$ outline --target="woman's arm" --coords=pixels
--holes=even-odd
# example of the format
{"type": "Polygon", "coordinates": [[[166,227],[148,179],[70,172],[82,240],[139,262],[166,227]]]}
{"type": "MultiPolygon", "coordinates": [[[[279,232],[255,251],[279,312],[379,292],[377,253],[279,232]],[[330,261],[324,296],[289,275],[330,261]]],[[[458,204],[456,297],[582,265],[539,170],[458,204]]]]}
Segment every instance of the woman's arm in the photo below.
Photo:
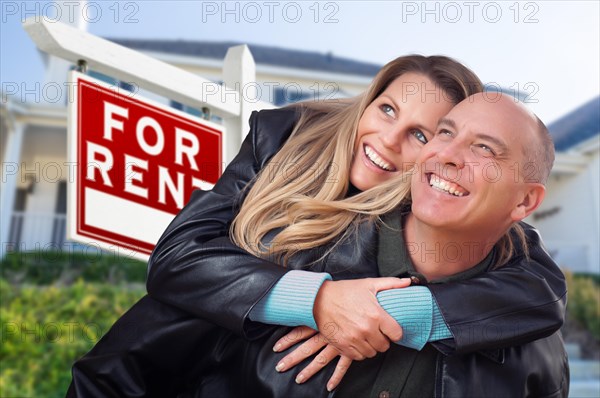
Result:
{"type": "MultiPolygon", "coordinates": [[[[447,353],[497,349],[507,346],[518,345],[548,336],[560,328],[563,322],[566,298],[566,286],[563,274],[544,249],[537,231],[523,223],[528,239],[530,259],[518,254],[507,264],[495,270],[465,281],[427,285],[434,297],[423,287],[414,287],[386,290],[378,293],[377,297],[384,310],[391,314],[403,327],[404,335],[400,344],[419,350],[426,342],[445,340],[435,345],[442,351],[447,353]]],[[[368,293],[358,281],[352,281],[352,287],[332,289],[331,285],[339,282],[327,282],[329,291],[321,288],[318,306],[291,311],[287,304],[295,299],[293,289],[283,289],[282,282],[291,275],[287,275],[254,308],[251,314],[252,319],[273,324],[283,324],[289,326],[304,325],[317,329],[323,329],[325,325],[336,325],[341,332],[336,334],[334,345],[344,353],[349,356],[350,338],[359,325],[365,323],[365,307],[361,304],[368,300],[368,293]],[[313,319],[313,312],[318,322],[313,319]]],[[[314,283],[318,289],[322,281],[317,279],[314,283]]]]}
{"type": "Polygon", "coordinates": [[[203,318],[252,339],[262,324],[249,322],[246,318],[251,308],[287,270],[279,265],[261,259],[251,255],[231,243],[228,237],[230,225],[235,215],[236,204],[242,199],[242,192],[289,136],[297,119],[296,110],[287,108],[253,113],[250,122],[250,132],[244,142],[239,153],[229,166],[211,191],[195,191],[187,205],[175,218],[160,238],[149,260],[147,287],[150,296],[157,300],[172,305],[198,317],[203,318]]]}

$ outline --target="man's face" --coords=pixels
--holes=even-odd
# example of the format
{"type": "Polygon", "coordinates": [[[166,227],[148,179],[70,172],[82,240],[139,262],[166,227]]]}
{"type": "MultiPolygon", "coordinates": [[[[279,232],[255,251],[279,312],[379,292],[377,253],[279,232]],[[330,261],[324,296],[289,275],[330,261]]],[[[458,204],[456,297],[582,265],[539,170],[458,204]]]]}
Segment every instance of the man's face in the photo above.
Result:
{"type": "Polygon", "coordinates": [[[536,144],[535,127],[532,116],[506,96],[499,97],[492,94],[480,94],[468,98],[456,106],[441,120],[434,137],[423,149],[417,162],[417,169],[412,179],[412,211],[416,218],[432,227],[499,236],[514,222],[523,218],[529,213],[521,204],[529,199],[527,193],[532,183],[524,183],[522,173],[525,160],[525,147],[536,144]]]}

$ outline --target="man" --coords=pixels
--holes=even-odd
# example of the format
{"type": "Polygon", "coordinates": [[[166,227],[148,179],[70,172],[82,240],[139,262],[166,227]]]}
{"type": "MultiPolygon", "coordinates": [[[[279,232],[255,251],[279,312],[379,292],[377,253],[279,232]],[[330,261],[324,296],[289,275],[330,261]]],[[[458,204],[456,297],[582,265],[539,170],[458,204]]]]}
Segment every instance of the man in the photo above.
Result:
{"type": "MultiPolygon", "coordinates": [[[[436,135],[423,149],[411,182],[412,208],[401,216],[393,215],[386,217],[380,235],[378,263],[381,276],[409,277],[418,284],[430,283],[429,289],[443,288],[443,282],[468,279],[503,262],[502,251],[508,248],[507,233],[539,206],[545,195],[545,186],[554,158],[553,145],[546,128],[538,118],[509,96],[485,93],[474,95],[456,106],[440,123],[436,135]],[[399,240],[397,229],[404,231],[399,240]]],[[[375,396],[379,393],[393,397],[436,396],[566,396],[568,389],[568,367],[561,337],[557,334],[522,346],[509,347],[496,352],[446,356],[450,349],[442,343],[428,344],[419,352],[395,345],[389,351],[353,365],[335,396],[375,396]]],[[[318,292],[313,310],[318,330],[336,329],[333,338],[350,340],[347,346],[352,347],[353,332],[361,322],[375,298],[374,292],[362,291],[362,281],[325,281],[318,292]]],[[[278,371],[284,371],[325,345],[327,339],[316,337],[278,363],[278,371]]],[[[303,383],[339,354],[329,345],[296,379],[303,383]]],[[[376,294],[380,302],[392,316],[401,314],[404,308],[393,308],[394,292],[393,288],[376,294]]],[[[328,386],[330,390],[341,380],[351,361],[343,356],[328,386]]],[[[447,297],[457,302],[468,299],[468,288],[462,298],[447,297]]],[[[300,338],[279,341],[286,347],[300,338]]]]}
{"type": "MultiPolygon", "coordinates": [[[[386,250],[395,247],[404,247],[396,231],[382,231],[379,273],[386,277],[400,271],[420,277],[422,281],[454,276],[467,277],[469,270],[483,271],[492,260],[491,247],[513,222],[532,212],[543,198],[543,181],[549,171],[541,173],[539,182],[527,182],[520,177],[513,182],[501,173],[497,188],[480,172],[496,165],[504,171],[515,158],[522,163],[524,149],[531,148],[525,137],[535,140],[528,128],[531,116],[502,96],[492,109],[479,97],[474,97],[460,105],[459,111],[469,114],[471,105],[476,115],[471,119],[453,111],[445,121],[446,131],[440,131],[422,158],[424,165],[413,178],[413,212],[404,216],[407,246],[416,245],[409,253],[415,269],[396,270],[397,255],[386,250]],[[426,247],[414,242],[438,242],[448,248],[459,240],[470,244],[470,249],[452,257],[452,262],[428,264],[426,247]],[[479,208],[485,201],[502,197],[488,213],[479,208]],[[522,132],[523,137],[512,137],[512,130],[522,132]],[[498,129],[480,129],[497,124],[504,127],[498,129]],[[473,171],[468,179],[462,171],[473,171]],[[502,123],[512,122],[509,129],[502,123]],[[450,190],[460,195],[449,195],[450,190]],[[483,219],[494,219],[489,224],[483,219]],[[489,115],[489,124],[483,123],[489,115]]],[[[69,394],[116,395],[170,395],[192,378],[202,375],[197,385],[187,386],[194,396],[263,396],[262,392],[282,396],[305,396],[326,394],[324,382],[295,386],[289,380],[290,371],[279,376],[275,372],[275,356],[267,357],[231,334],[225,338],[203,323],[183,313],[152,302],[147,297],[135,307],[138,314],[148,308],[147,317],[132,317],[133,312],[127,313],[94,350],[74,367],[74,383],[69,394]],[[134,322],[138,333],[129,333],[130,341],[119,340],[106,352],[106,343],[119,336],[127,322],[134,322]],[[244,353],[239,362],[229,360],[229,352],[244,353]],[[149,336],[144,328],[149,324],[159,332],[149,336]],[[252,366],[259,369],[259,377],[246,373],[252,366]],[[206,346],[214,347],[217,354],[204,352],[206,346]],[[107,360],[116,353],[117,361],[107,360]],[[202,342],[203,348],[193,344],[202,342]]],[[[539,395],[551,390],[558,396],[562,396],[568,383],[564,381],[566,361],[559,335],[522,346],[486,353],[444,356],[438,352],[450,352],[443,342],[434,348],[430,345],[420,352],[394,346],[388,353],[353,365],[354,377],[347,377],[336,394],[343,396],[371,395],[372,392],[405,396],[424,396],[438,394],[445,396],[506,392],[508,396],[539,395]],[[558,358],[554,366],[541,355],[542,351],[551,359],[558,358]],[[410,356],[411,363],[403,363],[403,355],[410,356]],[[388,380],[398,385],[385,387],[388,380]],[[382,390],[365,391],[374,386],[382,390]],[[556,357],[547,351],[556,350],[556,357]]],[[[337,317],[337,311],[327,311],[336,299],[336,292],[348,290],[348,284],[358,281],[325,282],[319,293],[314,310],[317,323],[322,331],[331,321],[340,326],[340,334],[349,330],[337,317]]],[[[390,224],[401,225],[400,218],[390,215],[390,224]]]]}

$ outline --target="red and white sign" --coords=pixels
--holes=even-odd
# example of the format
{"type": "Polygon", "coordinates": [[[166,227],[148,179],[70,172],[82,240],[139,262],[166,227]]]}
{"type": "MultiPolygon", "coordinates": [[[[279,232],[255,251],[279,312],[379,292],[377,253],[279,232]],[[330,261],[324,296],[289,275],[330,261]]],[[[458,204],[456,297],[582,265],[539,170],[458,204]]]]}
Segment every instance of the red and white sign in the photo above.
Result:
{"type": "Polygon", "coordinates": [[[67,224],[68,239],[98,246],[113,251],[121,249],[140,259],[147,259],[158,239],[169,223],[189,199],[194,189],[210,189],[222,173],[222,127],[147,99],[76,72],[71,72],[70,81],[76,83],[69,104],[69,161],[76,166],[69,185],[67,224]]]}

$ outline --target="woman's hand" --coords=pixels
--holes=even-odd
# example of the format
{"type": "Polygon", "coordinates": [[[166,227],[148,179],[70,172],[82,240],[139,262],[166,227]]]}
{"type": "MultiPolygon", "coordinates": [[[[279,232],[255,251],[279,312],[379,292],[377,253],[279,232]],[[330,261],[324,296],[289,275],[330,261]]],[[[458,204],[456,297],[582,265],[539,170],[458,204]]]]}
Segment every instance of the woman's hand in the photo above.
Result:
{"type": "MultiPolygon", "coordinates": [[[[296,382],[300,384],[308,380],[315,374],[341,354],[336,348],[327,342],[323,335],[308,327],[301,326],[294,329],[275,344],[274,351],[279,352],[287,349],[300,341],[306,340],[305,342],[282,359],[275,368],[279,372],[287,371],[301,362],[319,352],[309,365],[302,369],[296,378],[296,382]]],[[[337,387],[343,378],[353,360],[348,357],[342,355],[332,375],[327,384],[327,390],[331,391],[337,387]]]]}
{"type": "Polygon", "coordinates": [[[386,352],[391,343],[400,340],[402,336],[402,328],[378,303],[376,295],[379,291],[397,288],[403,288],[410,285],[410,278],[385,278],[368,278],[351,280],[329,281],[324,282],[317,295],[313,310],[315,320],[319,330],[329,343],[336,347],[340,353],[354,360],[361,360],[375,356],[379,352],[386,352]]]}

